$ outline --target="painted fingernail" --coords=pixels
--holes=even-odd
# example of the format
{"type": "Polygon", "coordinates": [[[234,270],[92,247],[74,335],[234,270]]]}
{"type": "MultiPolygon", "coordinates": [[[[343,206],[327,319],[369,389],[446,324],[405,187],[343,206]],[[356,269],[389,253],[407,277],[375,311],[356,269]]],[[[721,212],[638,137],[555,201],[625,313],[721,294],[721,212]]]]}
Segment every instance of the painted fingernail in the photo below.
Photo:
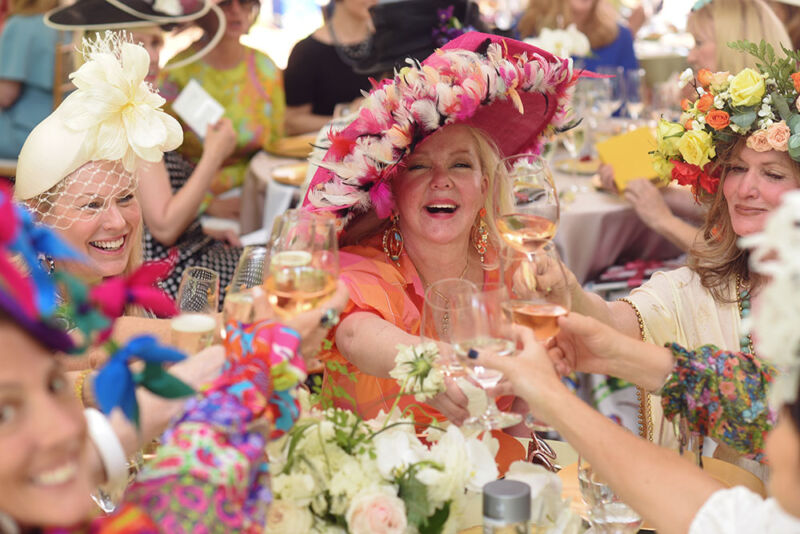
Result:
{"type": "Polygon", "coordinates": [[[467,354],[467,356],[471,359],[477,359],[479,354],[478,354],[477,350],[473,349],[470,349],[467,354]]]}

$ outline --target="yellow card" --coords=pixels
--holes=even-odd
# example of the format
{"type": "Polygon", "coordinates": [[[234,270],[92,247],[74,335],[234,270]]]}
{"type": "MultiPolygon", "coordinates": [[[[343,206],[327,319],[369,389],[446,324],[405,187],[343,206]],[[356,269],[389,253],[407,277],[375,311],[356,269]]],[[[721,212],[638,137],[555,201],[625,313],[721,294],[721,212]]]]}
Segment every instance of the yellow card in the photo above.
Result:
{"type": "Polygon", "coordinates": [[[656,148],[656,139],[653,130],[647,127],[642,127],[635,130],[611,137],[596,144],[596,149],[601,161],[612,166],[614,170],[614,178],[619,191],[623,191],[629,181],[640,178],[654,179],[657,175],[652,165],[650,152],[656,148]]]}

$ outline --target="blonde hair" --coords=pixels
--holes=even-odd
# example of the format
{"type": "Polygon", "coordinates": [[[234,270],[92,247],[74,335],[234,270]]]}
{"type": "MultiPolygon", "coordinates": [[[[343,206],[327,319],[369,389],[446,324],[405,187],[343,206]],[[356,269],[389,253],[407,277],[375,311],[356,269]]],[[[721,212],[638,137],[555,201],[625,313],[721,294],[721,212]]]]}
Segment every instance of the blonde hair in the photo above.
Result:
{"type": "MultiPolygon", "coordinates": [[[[746,137],[738,137],[736,141],[728,145],[717,144],[717,168],[721,170],[721,179],[717,190],[714,195],[703,192],[700,201],[708,207],[704,223],[701,228],[702,242],[694,246],[690,252],[688,264],[699,276],[702,284],[718,302],[735,302],[736,296],[732,296],[727,292],[733,278],[738,277],[742,280],[747,280],[751,277],[748,264],[749,252],[738,247],[738,236],[734,231],[723,189],[723,185],[730,167],[730,162],[746,145],[746,137]]],[[[800,187],[800,163],[791,159],[794,172],[794,178],[800,187]]],[[[751,284],[758,285],[760,280],[751,280],[751,284]]]]}
{"type": "Polygon", "coordinates": [[[702,8],[691,13],[687,22],[687,29],[694,34],[713,35],[716,46],[717,71],[727,71],[735,74],[747,67],[756,68],[756,58],[732,49],[726,43],[743,39],[757,43],[763,40],[772,45],[778,53],[782,45],[792,50],[791,40],[783,24],[769,6],[762,0],[714,0],[702,8]]]}
{"type": "Polygon", "coordinates": [[[30,15],[43,14],[59,6],[59,0],[10,0],[9,16],[22,15],[30,15]]]}
{"type": "MultiPolygon", "coordinates": [[[[573,22],[567,0],[529,0],[528,6],[521,17],[517,27],[521,38],[533,37],[538,36],[543,28],[563,28],[573,22]]],[[[593,50],[609,45],[617,38],[619,31],[617,23],[618,15],[613,6],[606,0],[595,0],[588,22],[577,28],[589,38],[590,45],[593,50]]]]}

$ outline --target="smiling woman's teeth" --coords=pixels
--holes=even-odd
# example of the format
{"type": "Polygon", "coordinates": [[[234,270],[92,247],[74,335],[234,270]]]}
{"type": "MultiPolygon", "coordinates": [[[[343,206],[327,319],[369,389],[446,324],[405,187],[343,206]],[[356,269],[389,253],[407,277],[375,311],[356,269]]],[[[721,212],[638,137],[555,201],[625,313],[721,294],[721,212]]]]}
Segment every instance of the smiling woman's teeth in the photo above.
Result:
{"type": "Polygon", "coordinates": [[[450,204],[434,204],[426,206],[427,211],[431,213],[450,213],[454,212],[457,206],[450,204]]]}
{"type": "Polygon", "coordinates": [[[33,482],[38,485],[48,486],[59,485],[65,483],[75,476],[78,468],[77,462],[71,461],[55,469],[41,473],[33,477],[33,482]]]}
{"type": "Polygon", "coordinates": [[[122,247],[124,243],[124,236],[114,240],[106,241],[93,241],[89,244],[97,248],[105,250],[116,250],[122,247]]]}

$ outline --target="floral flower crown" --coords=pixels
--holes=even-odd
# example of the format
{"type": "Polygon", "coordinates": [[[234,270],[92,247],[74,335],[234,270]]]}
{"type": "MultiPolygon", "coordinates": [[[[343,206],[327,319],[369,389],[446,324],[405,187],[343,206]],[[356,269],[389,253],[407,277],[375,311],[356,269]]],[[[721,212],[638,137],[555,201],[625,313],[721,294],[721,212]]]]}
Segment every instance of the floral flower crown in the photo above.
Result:
{"type": "Polygon", "coordinates": [[[452,41],[420,63],[408,59],[409,66],[395,72],[394,78],[377,83],[365,99],[356,119],[344,129],[329,135],[330,145],[314,176],[303,204],[313,211],[333,211],[346,222],[357,212],[366,212],[373,206],[380,218],[388,217],[394,206],[389,182],[399,170],[403,160],[424,138],[446,125],[464,123],[481,128],[493,137],[502,152],[538,152],[542,147],[542,130],[563,127],[568,121],[569,88],[578,80],[570,60],[554,56],[547,52],[514,40],[470,32],[452,41]]]}
{"type": "Polygon", "coordinates": [[[718,142],[731,143],[738,136],[747,137],[747,147],[760,152],[771,150],[787,152],[793,160],[800,161],[800,74],[797,70],[800,52],[783,49],[785,57],[777,57],[773,47],[762,40],[758,45],[745,41],[738,41],[728,44],[733,48],[752,55],[758,59],[757,70],[746,68],[735,75],[725,72],[713,73],[706,69],[700,69],[695,80],[690,68],[681,75],[682,86],[693,81],[698,97],[694,102],[684,99],[681,104],[683,111],[679,123],[660,120],[657,129],[657,149],[652,153],[655,170],[664,181],[674,180],[683,185],[690,185],[697,196],[703,191],[713,195],[718,188],[721,171],[715,160],[718,142]]]}

